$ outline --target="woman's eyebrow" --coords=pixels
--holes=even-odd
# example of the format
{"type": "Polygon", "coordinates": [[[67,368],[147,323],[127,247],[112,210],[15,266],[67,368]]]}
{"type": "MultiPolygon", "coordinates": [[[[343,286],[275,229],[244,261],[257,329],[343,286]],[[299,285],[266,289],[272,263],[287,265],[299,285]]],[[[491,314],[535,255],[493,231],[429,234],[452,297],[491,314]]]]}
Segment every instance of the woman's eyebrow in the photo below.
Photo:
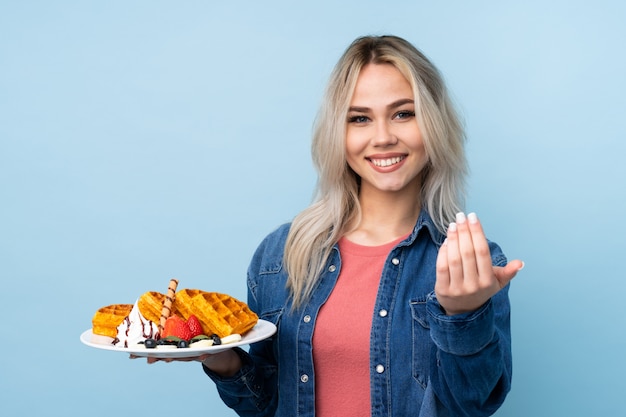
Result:
{"type": "Polygon", "coordinates": [[[400,99],[392,103],[387,106],[390,109],[400,107],[406,104],[414,104],[414,100],[409,98],[404,98],[406,99],[400,99]]]}
{"type": "MultiPolygon", "coordinates": [[[[409,98],[403,98],[405,99],[400,99],[393,102],[386,106],[389,109],[394,109],[402,106],[408,104],[414,104],[414,100],[409,98]]],[[[350,106],[348,110],[350,112],[368,113],[371,109],[367,107],[355,106],[350,106]]]]}
{"type": "Polygon", "coordinates": [[[350,112],[354,112],[365,113],[369,111],[370,109],[367,107],[352,106],[347,110],[350,112]]]}

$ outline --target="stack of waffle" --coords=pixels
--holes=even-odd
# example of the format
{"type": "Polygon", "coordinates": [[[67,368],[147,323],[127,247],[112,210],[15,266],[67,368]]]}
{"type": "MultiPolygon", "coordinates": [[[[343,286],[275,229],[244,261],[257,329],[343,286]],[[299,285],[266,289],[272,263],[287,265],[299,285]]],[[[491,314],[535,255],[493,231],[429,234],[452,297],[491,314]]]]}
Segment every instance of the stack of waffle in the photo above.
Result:
{"type": "MultiPolygon", "coordinates": [[[[245,303],[225,294],[194,289],[185,289],[175,292],[177,281],[171,284],[167,295],[153,291],[142,294],[137,301],[138,308],[143,317],[155,323],[161,323],[161,327],[170,314],[176,314],[187,320],[192,313],[198,318],[206,335],[216,334],[221,338],[234,334],[243,335],[255,326],[258,321],[258,317],[245,303]]],[[[92,318],[92,333],[116,338],[117,328],[128,316],[133,306],[132,304],[114,304],[99,309],[92,318]]]]}

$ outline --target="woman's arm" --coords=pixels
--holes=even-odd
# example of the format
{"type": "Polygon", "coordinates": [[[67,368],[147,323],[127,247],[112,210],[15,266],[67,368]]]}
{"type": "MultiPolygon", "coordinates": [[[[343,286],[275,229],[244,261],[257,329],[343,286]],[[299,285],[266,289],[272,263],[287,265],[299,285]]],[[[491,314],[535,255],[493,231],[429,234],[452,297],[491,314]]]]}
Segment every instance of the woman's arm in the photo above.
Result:
{"type": "Polygon", "coordinates": [[[433,352],[436,371],[431,374],[431,381],[438,397],[454,415],[485,416],[493,414],[503,402],[510,389],[512,366],[510,326],[510,307],[508,295],[509,282],[523,266],[523,262],[516,260],[508,263],[498,246],[487,241],[477,217],[473,214],[466,216],[459,214],[456,221],[449,229],[447,239],[440,249],[437,261],[437,277],[434,294],[428,304],[431,326],[431,336],[435,345],[433,352]]]}

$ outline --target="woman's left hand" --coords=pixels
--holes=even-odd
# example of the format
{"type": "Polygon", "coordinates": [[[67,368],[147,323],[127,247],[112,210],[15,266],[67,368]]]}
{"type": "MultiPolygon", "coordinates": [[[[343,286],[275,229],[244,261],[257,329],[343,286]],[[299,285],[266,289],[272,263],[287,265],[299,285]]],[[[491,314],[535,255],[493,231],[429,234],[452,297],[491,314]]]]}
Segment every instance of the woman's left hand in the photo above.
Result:
{"type": "Polygon", "coordinates": [[[451,223],[448,229],[447,239],[441,247],[437,257],[435,293],[440,304],[448,315],[454,315],[474,311],[480,307],[510,282],[517,273],[525,264],[519,260],[513,260],[503,267],[493,266],[489,246],[481,225],[475,214],[471,213],[466,217],[462,212],[456,215],[456,223],[451,223]]]}

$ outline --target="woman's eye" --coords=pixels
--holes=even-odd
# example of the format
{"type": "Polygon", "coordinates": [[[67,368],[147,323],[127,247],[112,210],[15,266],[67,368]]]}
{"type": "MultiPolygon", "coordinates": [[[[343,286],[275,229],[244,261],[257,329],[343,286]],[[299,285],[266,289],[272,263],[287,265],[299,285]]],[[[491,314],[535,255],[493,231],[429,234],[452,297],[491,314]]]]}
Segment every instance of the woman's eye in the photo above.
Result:
{"type": "Polygon", "coordinates": [[[413,111],[406,110],[402,111],[399,111],[396,115],[395,117],[399,119],[406,119],[411,118],[415,116],[415,112],[413,111]]]}
{"type": "Polygon", "coordinates": [[[350,123],[365,123],[369,120],[368,117],[361,115],[360,115],[349,116],[348,121],[350,123]]]}

